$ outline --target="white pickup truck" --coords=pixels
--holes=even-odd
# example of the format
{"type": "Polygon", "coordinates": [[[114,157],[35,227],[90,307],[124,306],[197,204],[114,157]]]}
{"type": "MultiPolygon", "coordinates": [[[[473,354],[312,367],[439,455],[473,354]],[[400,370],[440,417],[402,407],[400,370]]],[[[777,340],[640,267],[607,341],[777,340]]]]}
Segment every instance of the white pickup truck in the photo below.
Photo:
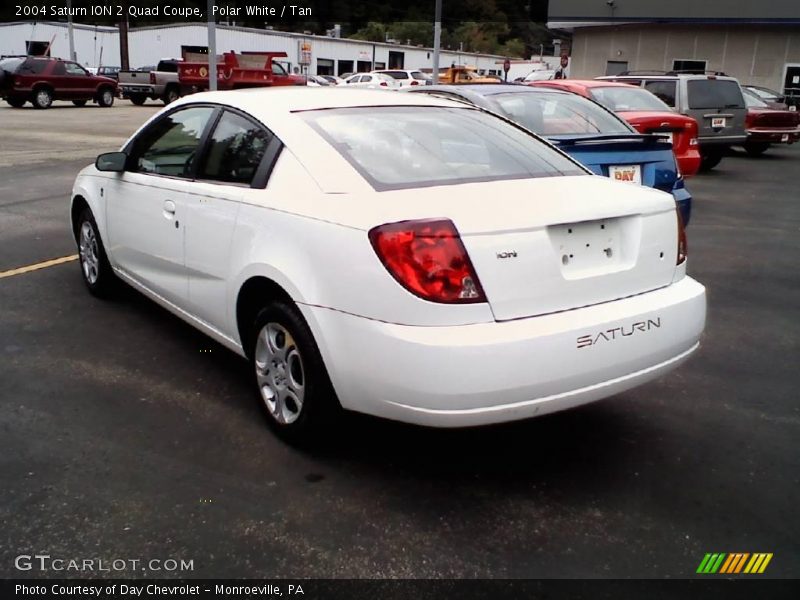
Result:
{"type": "Polygon", "coordinates": [[[134,105],[142,105],[149,99],[163,101],[165,105],[177,100],[181,96],[178,78],[178,64],[182,59],[162,59],[154,70],[144,69],[132,71],[119,71],[119,88],[122,98],[129,99],[134,105]]]}

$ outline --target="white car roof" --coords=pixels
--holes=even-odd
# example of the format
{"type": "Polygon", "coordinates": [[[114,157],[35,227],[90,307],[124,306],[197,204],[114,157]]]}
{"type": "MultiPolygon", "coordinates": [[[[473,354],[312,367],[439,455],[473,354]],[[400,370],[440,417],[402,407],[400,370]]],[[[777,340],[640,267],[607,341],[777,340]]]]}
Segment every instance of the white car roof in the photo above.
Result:
{"type": "Polygon", "coordinates": [[[182,98],[165,108],[164,112],[186,105],[201,103],[214,103],[238,109],[253,116],[267,126],[302,163],[323,191],[330,193],[350,192],[372,190],[367,182],[338,151],[329,144],[303,119],[295,113],[321,109],[389,106],[419,106],[448,107],[469,110],[478,110],[463,103],[439,98],[426,94],[407,94],[389,90],[373,90],[361,88],[332,87],[280,86],[272,88],[253,88],[239,90],[197,93],[182,98]]]}

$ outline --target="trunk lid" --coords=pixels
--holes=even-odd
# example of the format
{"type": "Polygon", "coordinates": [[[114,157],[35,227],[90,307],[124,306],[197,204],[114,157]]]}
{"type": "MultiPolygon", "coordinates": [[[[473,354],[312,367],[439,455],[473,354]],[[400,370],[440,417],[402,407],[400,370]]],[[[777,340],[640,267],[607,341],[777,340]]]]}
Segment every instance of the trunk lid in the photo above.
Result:
{"type": "Polygon", "coordinates": [[[638,294],[671,284],[674,275],[677,249],[677,223],[674,200],[670,195],[638,186],[623,184],[593,176],[573,176],[484,183],[384,192],[368,211],[363,210],[364,203],[358,200],[359,211],[337,209],[339,215],[348,214],[347,225],[367,229],[380,224],[413,219],[448,218],[455,224],[497,320],[502,321],[568,310],[638,294]]]}
{"type": "Polygon", "coordinates": [[[666,138],[658,135],[638,134],[625,134],[561,135],[548,137],[549,141],[590,169],[595,174],[621,181],[628,181],[670,192],[674,186],[677,176],[676,166],[672,144],[666,138]]]}

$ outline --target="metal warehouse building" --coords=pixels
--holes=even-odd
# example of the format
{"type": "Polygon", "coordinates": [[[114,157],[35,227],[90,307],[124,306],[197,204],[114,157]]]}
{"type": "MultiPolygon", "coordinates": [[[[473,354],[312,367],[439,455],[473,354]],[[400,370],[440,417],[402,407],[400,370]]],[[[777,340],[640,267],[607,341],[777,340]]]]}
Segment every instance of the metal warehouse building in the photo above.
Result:
{"type": "MultiPolygon", "coordinates": [[[[423,68],[432,66],[433,49],[390,43],[377,43],[333,37],[309,35],[224,25],[217,25],[217,51],[285,51],[288,56],[285,63],[290,68],[300,65],[303,44],[310,44],[311,60],[307,70],[311,74],[339,74],[368,70],[387,68],[423,68]]],[[[130,67],[135,68],[155,64],[162,58],[180,57],[184,47],[194,50],[207,47],[207,27],[201,23],[191,23],[135,28],[131,29],[128,38],[130,67]]],[[[70,57],[67,23],[15,22],[0,24],[0,55],[25,54],[30,49],[40,50],[52,42],[50,55],[66,58],[70,57]]],[[[76,24],[74,28],[74,42],[77,61],[87,67],[120,65],[120,42],[118,29],[114,27],[76,24]]],[[[442,51],[440,61],[442,67],[455,63],[475,66],[481,71],[501,74],[504,57],[495,55],[442,51]]]]}
{"type": "Polygon", "coordinates": [[[696,69],[723,71],[745,83],[760,85],[782,91],[786,88],[799,88],[795,93],[800,93],[800,0],[672,0],[668,3],[661,0],[549,0],[548,27],[573,31],[571,76],[580,78],[619,73],[624,70],[667,70],[696,69]]]}

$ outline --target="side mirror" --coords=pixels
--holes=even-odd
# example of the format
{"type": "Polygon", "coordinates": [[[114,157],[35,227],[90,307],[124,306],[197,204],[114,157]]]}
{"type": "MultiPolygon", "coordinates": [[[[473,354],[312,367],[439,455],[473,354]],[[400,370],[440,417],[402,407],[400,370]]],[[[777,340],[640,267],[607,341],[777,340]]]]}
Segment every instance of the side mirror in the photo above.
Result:
{"type": "Polygon", "coordinates": [[[127,161],[127,154],[123,152],[111,152],[99,155],[96,160],[95,165],[99,171],[112,172],[124,172],[127,161]]]}

